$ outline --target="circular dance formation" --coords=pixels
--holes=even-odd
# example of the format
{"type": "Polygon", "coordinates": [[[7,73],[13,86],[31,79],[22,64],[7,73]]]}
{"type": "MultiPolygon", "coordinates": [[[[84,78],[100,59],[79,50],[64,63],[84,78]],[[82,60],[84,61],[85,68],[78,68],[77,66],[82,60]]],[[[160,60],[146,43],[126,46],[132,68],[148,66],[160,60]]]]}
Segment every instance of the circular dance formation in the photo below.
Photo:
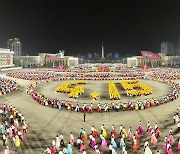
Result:
{"type": "MultiPolygon", "coordinates": [[[[17,78],[34,81],[27,87],[26,93],[32,97],[34,101],[43,106],[48,106],[59,110],[63,109],[78,112],[82,112],[86,117],[86,112],[90,114],[96,112],[102,113],[103,112],[112,112],[136,110],[143,110],[171,102],[177,99],[180,91],[180,85],[173,80],[179,79],[179,70],[164,69],[166,70],[154,69],[149,76],[144,74],[146,73],[140,71],[136,73],[135,70],[126,70],[120,69],[119,73],[117,68],[113,69],[109,69],[106,67],[100,67],[91,73],[91,72],[83,67],[82,71],[78,69],[74,71],[67,70],[62,72],[54,71],[51,70],[47,72],[46,71],[22,72],[7,73],[7,76],[17,78]],[[122,86],[126,93],[125,92],[127,98],[132,98],[144,95],[151,95],[154,89],[145,84],[140,83],[137,79],[149,80],[156,81],[170,85],[171,89],[171,92],[157,99],[156,98],[142,99],[135,102],[128,101],[127,104],[121,100],[123,95],[118,91],[117,82],[122,86]],[[89,80],[100,82],[107,79],[108,86],[107,90],[109,94],[110,103],[100,103],[98,102],[102,94],[97,92],[94,90],[89,96],[92,100],[96,100],[97,104],[84,102],[79,104],[78,100],[84,93],[85,89],[82,84],[87,84],[89,80]],[[56,88],[56,92],[68,93],[69,97],[76,99],[76,102],[64,100],[65,99],[49,98],[42,93],[38,92],[38,86],[42,84],[50,84],[54,81],[61,81],[63,80],[68,81],[60,85],[56,88]],[[116,100],[120,102],[113,102],[116,100]]],[[[69,132],[69,140],[66,140],[67,137],[62,134],[56,136],[44,153],[53,154],[58,153],[62,154],[66,153],[71,154],[78,150],[84,154],[94,151],[94,153],[99,154],[105,151],[109,153],[115,154],[119,153],[118,146],[122,154],[133,153],[134,151],[141,152],[144,146],[144,154],[151,154],[154,149],[157,154],[163,151],[168,154],[172,154],[173,151],[177,152],[180,151],[180,140],[177,136],[177,131],[179,134],[180,128],[180,123],[179,118],[180,112],[180,108],[178,108],[177,112],[173,117],[173,121],[176,129],[169,129],[169,132],[164,133],[156,122],[154,128],[148,121],[146,129],[140,120],[138,128],[131,125],[127,131],[123,125],[118,126],[112,125],[111,132],[103,125],[98,129],[93,126],[90,131],[81,128],[79,131],[79,136],[74,136],[75,132],[69,132]],[[164,140],[164,143],[158,143],[164,140]]],[[[27,124],[26,120],[22,120],[24,116],[16,109],[9,104],[6,103],[1,106],[0,113],[2,113],[2,118],[5,118],[10,124],[5,123],[4,125],[0,125],[0,133],[2,134],[3,142],[6,147],[6,152],[7,154],[9,149],[8,142],[9,138],[13,144],[12,145],[19,148],[24,139],[24,135],[27,130],[27,124]]],[[[7,85],[8,81],[3,82],[1,84],[7,85]]],[[[14,89],[11,85],[9,89],[14,89]]],[[[14,85],[16,84],[9,82],[14,85]]]]}
{"type": "MultiPolygon", "coordinates": [[[[166,95],[167,96],[163,96],[158,100],[154,98],[150,99],[146,99],[143,101],[138,101],[135,103],[130,102],[130,101],[127,103],[118,102],[120,103],[113,103],[115,102],[102,104],[98,103],[99,104],[92,104],[92,103],[88,105],[85,103],[81,104],[78,102],[77,101],[76,106],[74,102],[63,100],[47,98],[47,97],[40,93],[35,90],[37,88],[34,88],[40,84],[40,82],[34,85],[32,84],[27,87],[27,94],[31,95],[31,96],[35,102],[36,101],[40,104],[44,106],[50,106],[54,108],[61,109],[73,110],[78,112],[79,111],[92,113],[93,112],[103,112],[114,111],[116,112],[122,110],[122,111],[135,110],[143,110],[154,106],[158,106],[162,104],[165,104],[177,99],[178,98],[178,94],[180,90],[180,85],[175,83],[175,82],[170,80],[166,80],[162,79],[164,80],[159,80],[159,82],[166,83],[170,85],[171,85],[172,89],[171,93],[166,95]]],[[[147,80],[157,80],[154,78],[150,78],[147,80]]]]}

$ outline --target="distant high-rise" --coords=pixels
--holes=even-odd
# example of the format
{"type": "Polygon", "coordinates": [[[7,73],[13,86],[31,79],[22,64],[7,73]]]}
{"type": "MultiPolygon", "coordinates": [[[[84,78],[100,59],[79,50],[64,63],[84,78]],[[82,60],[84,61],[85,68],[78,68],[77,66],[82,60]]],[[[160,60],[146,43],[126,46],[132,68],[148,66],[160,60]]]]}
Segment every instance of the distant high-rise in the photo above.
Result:
{"type": "Polygon", "coordinates": [[[14,39],[8,39],[7,44],[7,48],[11,50],[9,51],[13,51],[14,52],[14,56],[21,56],[21,52],[22,44],[20,41],[20,39],[16,38],[12,38],[14,39]]]}
{"type": "Polygon", "coordinates": [[[170,42],[162,42],[161,45],[161,53],[163,53],[167,55],[175,55],[174,48],[174,43],[170,42]]]}

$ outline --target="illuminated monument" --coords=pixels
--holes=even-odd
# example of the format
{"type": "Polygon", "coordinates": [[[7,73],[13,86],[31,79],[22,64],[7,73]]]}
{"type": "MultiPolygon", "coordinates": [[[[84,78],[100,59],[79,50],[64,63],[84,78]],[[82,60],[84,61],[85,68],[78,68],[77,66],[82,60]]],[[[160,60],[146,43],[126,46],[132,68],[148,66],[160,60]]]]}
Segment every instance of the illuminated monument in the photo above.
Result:
{"type": "Polygon", "coordinates": [[[100,58],[105,59],[104,56],[104,43],[102,41],[102,57],[100,58]]]}

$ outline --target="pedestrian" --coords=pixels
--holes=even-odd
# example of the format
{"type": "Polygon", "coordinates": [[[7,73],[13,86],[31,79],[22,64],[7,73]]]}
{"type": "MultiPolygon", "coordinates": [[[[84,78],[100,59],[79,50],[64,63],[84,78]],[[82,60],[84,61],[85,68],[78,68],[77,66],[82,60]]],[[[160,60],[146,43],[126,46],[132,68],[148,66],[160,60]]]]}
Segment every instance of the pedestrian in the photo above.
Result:
{"type": "Polygon", "coordinates": [[[174,115],[173,117],[174,125],[176,122],[176,115],[174,115]]]}
{"type": "Polygon", "coordinates": [[[85,123],[86,114],[84,111],[84,121],[85,123]]]}

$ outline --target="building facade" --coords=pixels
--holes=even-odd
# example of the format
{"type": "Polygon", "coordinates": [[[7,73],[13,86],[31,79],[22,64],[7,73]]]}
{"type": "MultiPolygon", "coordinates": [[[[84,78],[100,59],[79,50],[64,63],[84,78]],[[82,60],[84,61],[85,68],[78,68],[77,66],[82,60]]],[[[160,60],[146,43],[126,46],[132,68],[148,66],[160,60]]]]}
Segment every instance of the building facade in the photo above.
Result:
{"type": "Polygon", "coordinates": [[[63,56],[63,58],[60,57],[59,54],[46,54],[46,56],[44,58],[44,65],[48,67],[53,67],[53,68],[61,65],[69,67],[67,66],[76,66],[78,63],[78,58],[70,56],[63,56]]]}
{"type": "Polygon", "coordinates": [[[151,59],[145,58],[141,56],[136,56],[127,58],[127,66],[130,67],[141,67],[145,65],[146,65],[153,68],[154,67],[159,67],[164,66],[169,67],[180,66],[180,56],[167,56],[164,54],[159,54],[161,58],[159,59],[151,59]]]}
{"type": "Polygon", "coordinates": [[[2,48],[0,48],[0,68],[13,67],[14,66],[13,61],[13,53],[14,55],[13,51],[10,51],[10,49],[2,48]]]}
{"type": "Polygon", "coordinates": [[[161,53],[168,55],[173,56],[175,55],[174,44],[175,43],[169,42],[162,42],[161,45],[161,53]]]}
{"type": "Polygon", "coordinates": [[[36,67],[40,66],[40,56],[32,56],[26,55],[28,56],[14,56],[14,64],[17,66],[19,66],[27,68],[35,67],[36,65],[36,67]]]}
{"type": "Polygon", "coordinates": [[[9,51],[13,51],[14,52],[14,56],[21,56],[22,52],[21,54],[22,46],[22,44],[19,38],[14,38],[12,39],[8,39],[7,44],[7,48],[11,50],[9,51]]]}
{"type": "Polygon", "coordinates": [[[60,53],[55,54],[43,53],[39,53],[38,56],[15,56],[14,58],[14,62],[16,66],[28,67],[48,67],[55,68],[62,65],[67,67],[70,66],[76,66],[78,63],[78,58],[70,56],[65,56],[60,53]]]}

